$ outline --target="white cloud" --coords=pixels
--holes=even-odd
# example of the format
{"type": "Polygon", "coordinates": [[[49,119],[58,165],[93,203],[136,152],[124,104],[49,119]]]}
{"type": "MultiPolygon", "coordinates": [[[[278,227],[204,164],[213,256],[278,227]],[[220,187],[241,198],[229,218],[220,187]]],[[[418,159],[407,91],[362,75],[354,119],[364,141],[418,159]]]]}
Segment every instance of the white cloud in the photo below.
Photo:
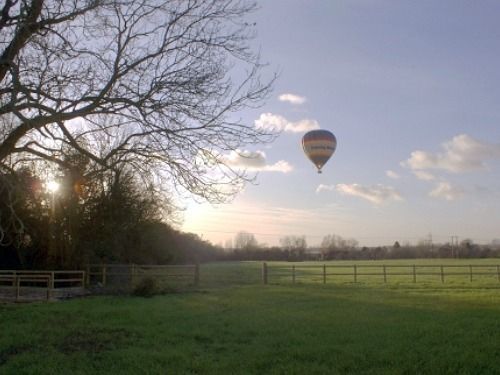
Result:
{"type": "Polygon", "coordinates": [[[271,165],[267,165],[264,167],[260,169],[260,171],[271,172],[275,172],[288,173],[292,171],[293,170],[293,166],[288,163],[287,161],[281,160],[271,165]]]}
{"type": "Polygon", "coordinates": [[[401,195],[393,188],[389,186],[380,185],[380,184],[372,186],[365,186],[357,184],[336,184],[336,190],[346,195],[356,196],[369,201],[376,204],[380,204],[388,200],[402,200],[401,195]]]}
{"type": "Polygon", "coordinates": [[[449,182],[439,182],[433,190],[428,195],[435,198],[441,198],[449,201],[456,200],[462,197],[464,192],[461,188],[452,186],[449,182]]]}
{"type": "Polygon", "coordinates": [[[335,189],[335,185],[329,185],[321,184],[317,187],[316,192],[317,193],[319,193],[323,191],[334,191],[335,189]]]}
{"type": "Polygon", "coordinates": [[[305,97],[289,93],[284,93],[286,94],[283,94],[278,97],[280,101],[290,103],[294,105],[299,105],[304,104],[307,100],[305,97]]]}
{"type": "Polygon", "coordinates": [[[412,152],[410,158],[400,164],[413,170],[439,169],[454,173],[459,173],[484,169],[486,168],[485,160],[492,159],[500,159],[500,144],[494,144],[479,141],[465,134],[461,134],[442,144],[443,151],[438,153],[433,153],[420,150],[412,152]]]}
{"type": "Polygon", "coordinates": [[[432,174],[428,172],[421,170],[414,170],[413,173],[418,179],[426,181],[431,181],[435,179],[435,176],[432,174]]]}
{"type": "Polygon", "coordinates": [[[320,128],[319,124],[316,120],[308,119],[304,119],[294,122],[289,121],[284,117],[280,115],[276,115],[271,113],[262,113],[259,118],[255,122],[255,128],[270,131],[282,131],[296,133],[306,132],[312,130],[320,128]]]}
{"type": "Polygon", "coordinates": [[[369,201],[375,204],[380,204],[389,200],[402,200],[401,194],[392,187],[381,185],[365,186],[354,183],[355,184],[319,185],[316,191],[318,193],[322,191],[331,191],[335,190],[345,195],[349,195],[358,197],[369,201]]]}
{"type": "Polygon", "coordinates": [[[387,176],[392,179],[398,179],[400,178],[399,174],[398,174],[395,172],[391,170],[387,170],[386,173],[387,176]]]}
{"type": "Polygon", "coordinates": [[[248,171],[261,172],[276,172],[287,173],[293,170],[293,168],[287,161],[281,160],[273,164],[267,164],[266,155],[263,151],[259,151],[233,150],[229,154],[222,156],[222,161],[231,168],[240,169],[244,169],[248,171]]]}

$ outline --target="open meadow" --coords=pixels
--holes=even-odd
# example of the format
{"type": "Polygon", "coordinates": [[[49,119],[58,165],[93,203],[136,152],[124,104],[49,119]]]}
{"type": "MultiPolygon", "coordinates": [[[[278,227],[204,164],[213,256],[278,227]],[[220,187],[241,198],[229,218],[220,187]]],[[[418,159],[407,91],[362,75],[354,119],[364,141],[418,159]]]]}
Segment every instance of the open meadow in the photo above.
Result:
{"type": "MultiPolygon", "coordinates": [[[[442,283],[439,275],[414,283],[411,276],[385,283],[379,277],[361,276],[358,283],[343,279],[348,276],[329,276],[326,284],[315,274],[308,278],[305,272],[311,264],[295,264],[298,274],[294,285],[286,273],[281,282],[272,279],[273,269],[287,270],[293,265],[284,263],[269,264],[269,284],[261,284],[261,262],[210,264],[201,266],[200,286],[184,292],[161,295],[150,298],[123,296],[99,296],[49,303],[0,305],[0,374],[107,374],[111,373],[134,374],[327,374],[332,373],[373,374],[500,374],[500,284],[494,275],[472,281],[466,276],[450,276],[442,283]]],[[[498,260],[479,260],[475,264],[499,264],[498,260]]],[[[431,265],[432,261],[423,260],[416,263],[431,265]]],[[[414,264],[414,261],[399,261],[399,264],[414,264]]],[[[439,263],[452,264],[449,260],[439,263]]]]}
{"type": "Polygon", "coordinates": [[[442,0],[427,1],[185,0],[5,0],[0,3],[0,375],[189,374],[228,375],[401,374],[500,375],[500,1],[442,0]]]}

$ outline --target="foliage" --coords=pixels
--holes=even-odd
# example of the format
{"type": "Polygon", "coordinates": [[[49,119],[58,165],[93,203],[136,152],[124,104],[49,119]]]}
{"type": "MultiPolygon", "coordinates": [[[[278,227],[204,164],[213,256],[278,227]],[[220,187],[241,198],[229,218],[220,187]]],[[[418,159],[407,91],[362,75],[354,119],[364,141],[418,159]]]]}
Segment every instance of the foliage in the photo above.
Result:
{"type": "MultiPolygon", "coordinates": [[[[124,170],[116,173],[106,172],[92,179],[86,178],[84,184],[78,184],[66,171],[61,170],[58,180],[60,187],[57,192],[50,193],[45,187],[40,177],[27,170],[21,170],[10,176],[16,187],[16,214],[21,225],[18,229],[5,226],[4,245],[0,253],[0,263],[2,267],[15,268],[20,267],[81,268],[90,263],[129,263],[148,264],[191,263],[215,258],[216,251],[214,247],[194,235],[179,232],[163,221],[165,215],[172,218],[172,213],[168,209],[170,205],[166,196],[144,184],[131,172],[124,170]]],[[[0,204],[8,205],[4,198],[0,196],[0,204]]]]}
{"type": "Polygon", "coordinates": [[[38,257],[36,246],[46,251],[49,241],[50,212],[51,214],[50,199],[47,191],[43,189],[41,181],[28,169],[21,169],[15,173],[4,174],[0,176],[0,189],[4,194],[0,195],[0,224],[4,230],[0,230],[0,262],[12,265],[19,263],[25,265],[38,257]]]}

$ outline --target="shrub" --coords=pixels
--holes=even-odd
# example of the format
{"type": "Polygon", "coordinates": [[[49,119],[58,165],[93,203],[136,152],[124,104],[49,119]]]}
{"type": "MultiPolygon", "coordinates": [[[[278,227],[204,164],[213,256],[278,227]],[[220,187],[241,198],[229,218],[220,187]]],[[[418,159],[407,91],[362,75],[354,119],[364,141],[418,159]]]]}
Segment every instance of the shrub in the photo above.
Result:
{"type": "Polygon", "coordinates": [[[159,293],[159,290],[158,285],[156,279],[155,279],[151,277],[143,277],[139,282],[134,288],[133,291],[133,295],[137,296],[146,297],[151,297],[154,295],[159,293]]]}

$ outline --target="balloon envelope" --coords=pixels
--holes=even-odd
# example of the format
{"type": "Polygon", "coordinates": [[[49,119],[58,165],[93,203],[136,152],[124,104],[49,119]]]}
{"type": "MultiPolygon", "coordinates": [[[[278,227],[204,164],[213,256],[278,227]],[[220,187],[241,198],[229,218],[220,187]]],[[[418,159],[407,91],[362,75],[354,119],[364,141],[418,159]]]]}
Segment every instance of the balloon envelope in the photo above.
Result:
{"type": "Polygon", "coordinates": [[[321,173],[321,169],[330,158],[335,151],[337,144],[336,137],[330,131],[324,130],[314,130],[305,134],[302,140],[302,144],[304,152],[317,168],[319,173],[321,173]]]}

